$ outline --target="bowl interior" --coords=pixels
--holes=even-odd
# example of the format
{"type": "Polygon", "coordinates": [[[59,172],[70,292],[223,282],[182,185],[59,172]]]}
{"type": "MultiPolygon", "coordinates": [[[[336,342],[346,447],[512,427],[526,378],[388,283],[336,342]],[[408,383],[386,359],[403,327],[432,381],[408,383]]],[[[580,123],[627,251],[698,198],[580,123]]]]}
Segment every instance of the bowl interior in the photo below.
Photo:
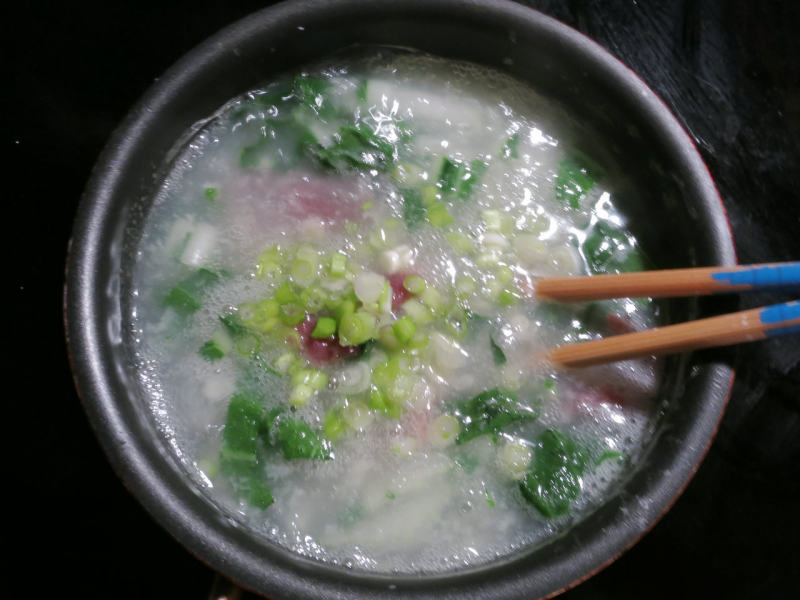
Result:
{"type": "MultiPolygon", "coordinates": [[[[654,265],[661,268],[734,263],[733,247],[716,190],[690,141],[660,102],[634,75],[586,38],[548,18],[520,6],[504,2],[420,1],[379,3],[348,1],[315,3],[297,2],[268,9],[221,32],[185,57],[150,90],[118,130],[95,168],[77,219],[69,265],[67,296],[67,328],[77,383],[88,414],[115,468],[147,509],[193,553],[242,584],[275,597],[467,597],[528,598],[554,593],[604,566],[641,536],[669,506],[696,468],[722,414],[732,376],[728,368],[683,357],[668,361],[657,429],[637,465],[604,504],[564,534],[539,547],[492,564],[462,572],[421,578],[349,573],[294,556],[248,532],[218,510],[191,483],[158,432],[140,394],[125,333],[127,279],[143,221],[160,180],[158,175],[190,131],[230,99],[274,77],[358,44],[400,46],[495,67],[531,84],[538,92],[557,101],[570,116],[578,147],[610,168],[617,204],[631,219],[631,226],[654,265]]],[[[696,304],[681,301],[668,303],[671,320],[684,320],[697,316],[696,304]]]]}

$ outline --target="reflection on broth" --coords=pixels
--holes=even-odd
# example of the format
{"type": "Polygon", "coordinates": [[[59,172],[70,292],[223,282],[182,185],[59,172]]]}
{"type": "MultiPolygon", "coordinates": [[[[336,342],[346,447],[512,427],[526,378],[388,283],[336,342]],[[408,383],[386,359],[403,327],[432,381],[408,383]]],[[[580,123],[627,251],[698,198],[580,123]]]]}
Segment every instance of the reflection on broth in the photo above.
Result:
{"type": "Polygon", "coordinates": [[[658,381],[658,363],[646,359],[566,373],[549,372],[529,358],[542,348],[652,326],[657,314],[650,301],[614,301],[568,306],[543,304],[531,298],[536,276],[640,270],[643,260],[597,164],[560,142],[559,113],[523,84],[485,68],[409,53],[384,53],[366,60],[328,65],[277,80],[226,105],[185,147],[163,183],[139,244],[132,319],[142,382],[158,425],[192,476],[218,504],[264,536],[300,554],[356,568],[384,572],[435,572],[483,563],[546,539],[602,500],[647,435],[658,381]]]}

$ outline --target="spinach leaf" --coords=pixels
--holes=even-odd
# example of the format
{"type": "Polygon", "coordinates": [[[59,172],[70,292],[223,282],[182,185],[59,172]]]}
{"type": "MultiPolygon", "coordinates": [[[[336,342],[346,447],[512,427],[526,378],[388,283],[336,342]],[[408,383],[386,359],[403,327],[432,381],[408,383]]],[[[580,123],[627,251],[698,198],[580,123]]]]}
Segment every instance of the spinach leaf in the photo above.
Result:
{"type": "Polygon", "coordinates": [[[291,459],[302,458],[327,460],[331,458],[327,442],[311,429],[309,425],[298,419],[279,419],[277,427],[277,440],[285,459],[291,459]]]}
{"type": "Polygon", "coordinates": [[[481,159],[473,159],[465,169],[457,193],[458,198],[462,200],[466,200],[470,198],[474,188],[479,182],[485,172],[488,168],[488,163],[481,159]]]}
{"type": "Polygon", "coordinates": [[[462,163],[446,157],[442,161],[439,174],[438,183],[444,194],[454,193],[457,189],[457,186],[461,176],[462,168],[462,163]]]}
{"type": "Polygon", "coordinates": [[[403,201],[403,216],[406,226],[409,231],[413,231],[425,220],[426,210],[422,200],[421,194],[417,189],[410,188],[400,190],[403,201]]]}
{"type": "Polygon", "coordinates": [[[231,475],[247,474],[248,470],[258,464],[257,449],[257,441],[263,410],[257,396],[245,393],[235,393],[229,404],[225,427],[223,431],[223,440],[221,452],[221,467],[224,472],[231,475]]]}
{"type": "Polygon", "coordinates": [[[581,479],[586,466],[585,452],[574,442],[556,430],[548,429],[541,435],[538,446],[534,453],[533,466],[520,484],[520,488],[524,497],[544,516],[551,518],[567,513],[570,505],[578,496],[581,490],[581,479]]]}
{"type": "Polygon", "coordinates": [[[258,166],[264,156],[268,154],[272,159],[274,168],[283,170],[287,170],[295,167],[310,153],[312,149],[319,145],[317,139],[308,127],[290,117],[270,121],[266,126],[261,136],[252,144],[243,148],[240,154],[240,166],[244,168],[252,168],[258,166]]]}
{"type": "Polygon", "coordinates": [[[595,180],[584,161],[576,157],[564,158],[559,165],[555,183],[555,191],[556,199],[563,204],[567,204],[574,209],[579,209],[581,206],[581,202],[594,185],[595,180]]]}
{"type": "Polygon", "coordinates": [[[229,405],[223,437],[220,459],[221,471],[231,479],[231,483],[238,496],[246,499],[252,506],[263,509],[275,502],[264,479],[264,474],[258,452],[258,436],[261,425],[263,410],[259,400],[254,394],[238,393],[233,396],[229,405]]]}
{"type": "Polygon", "coordinates": [[[207,269],[201,268],[194,272],[185,279],[172,288],[163,301],[164,305],[172,308],[178,313],[185,316],[194,312],[202,306],[202,300],[208,288],[218,283],[220,279],[219,275],[207,269]]]}
{"type": "Polygon", "coordinates": [[[513,158],[518,158],[518,145],[520,137],[519,132],[512,134],[504,144],[501,150],[501,155],[504,159],[513,158]]]}
{"type": "Polygon", "coordinates": [[[507,360],[505,354],[501,348],[497,344],[490,335],[490,342],[494,363],[496,366],[500,366],[506,364],[507,360]]]}
{"type": "Polygon", "coordinates": [[[583,243],[582,249],[592,273],[612,273],[643,270],[644,266],[644,259],[641,253],[623,230],[616,228],[613,224],[601,220],[596,223],[583,243]]]}
{"type": "Polygon", "coordinates": [[[308,148],[312,157],[318,164],[324,168],[340,171],[368,169],[376,169],[380,171],[388,171],[394,163],[395,155],[395,146],[372,131],[362,123],[340,127],[333,143],[326,147],[319,145],[308,148]]]}
{"type": "Polygon", "coordinates": [[[475,159],[467,163],[446,157],[442,161],[437,185],[442,191],[443,195],[455,194],[458,199],[463,200],[469,199],[475,186],[480,180],[488,167],[488,163],[481,159],[475,159]]]}
{"type": "Polygon", "coordinates": [[[495,388],[482,392],[462,405],[458,410],[456,415],[461,423],[461,431],[456,439],[456,444],[462,444],[481,435],[489,434],[496,438],[503,427],[513,422],[538,418],[538,412],[520,403],[514,395],[495,388]]]}

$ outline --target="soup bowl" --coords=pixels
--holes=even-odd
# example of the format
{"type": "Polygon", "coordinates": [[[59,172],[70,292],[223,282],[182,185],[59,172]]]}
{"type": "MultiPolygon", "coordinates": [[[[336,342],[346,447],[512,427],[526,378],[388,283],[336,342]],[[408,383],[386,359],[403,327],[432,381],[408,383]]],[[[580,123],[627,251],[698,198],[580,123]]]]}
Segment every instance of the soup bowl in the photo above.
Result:
{"type": "MultiPolygon", "coordinates": [[[[303,558],[257,535],[217,507],[190,478],[156,426],[137,377],[128,325],[131,267],[143,224],[166,166],[187,136],[228,100],[277,76],[348,48],[375,45],[409,48],[489,66],[522,80],[563,109],[588,150],[624,167],[625,177],[615,196],[647,254],[658,268],[735,264],[735,253],[724,209],[710,176],[692,143],[670,112],[636,75],[591,40],[551,18],[511,2],[453,0],[335,1],[296,1],[273,6],[227,27],[179,60],[143,97],[112,136],[93,171],[76,218],[67,267],[65,298],[66,331],[76,384],[88,416],[116,472],[149,513],[194,555],[241,585],[272,598],[531,598],[555,595],[603,568],[638,540],[673,504],[699,465],[717,429],[733,379],[733,371],[707,354],[676,357],[667,361],[652,435],[631,467],[609,491],[604,501],[566,530],[540,544],[478,567],[437,574],[394,575],[359,572],[303,558]]],[[[706,311],[688,300],[668,303],[669,319],[682,320],[703,316],[706,311]]]]}

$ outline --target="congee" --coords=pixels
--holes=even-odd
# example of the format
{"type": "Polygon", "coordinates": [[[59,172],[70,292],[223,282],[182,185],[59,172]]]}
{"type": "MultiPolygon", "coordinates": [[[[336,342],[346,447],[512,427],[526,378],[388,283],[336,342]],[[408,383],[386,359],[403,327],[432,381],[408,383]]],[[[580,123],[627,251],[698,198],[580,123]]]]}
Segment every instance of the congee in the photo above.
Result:
{"type": "Polygon", "coordinates": [[[230,102],[194,129],[167,168],[136,248],[131,317],[140,381],[159,429],[197,486],[227,515],[292,552],[349,568],[387,573],[439,572],[481,564],[543,542],[597,506],[632,462],[651,428],[659,363],[645,359],[567,372],[552,371],[536,357],[545,348],[652,326],[659,318],[654,304],[646,299],[570,305],[547,304],[533,299],[537,277],[638,270],[645,259],[615,204],[615,189],[601,158],[582,151],[565,114],[519,82],[493,70],[409,52],[376,50],[370,57],[323,64],[281,77],[230,102]]]}

